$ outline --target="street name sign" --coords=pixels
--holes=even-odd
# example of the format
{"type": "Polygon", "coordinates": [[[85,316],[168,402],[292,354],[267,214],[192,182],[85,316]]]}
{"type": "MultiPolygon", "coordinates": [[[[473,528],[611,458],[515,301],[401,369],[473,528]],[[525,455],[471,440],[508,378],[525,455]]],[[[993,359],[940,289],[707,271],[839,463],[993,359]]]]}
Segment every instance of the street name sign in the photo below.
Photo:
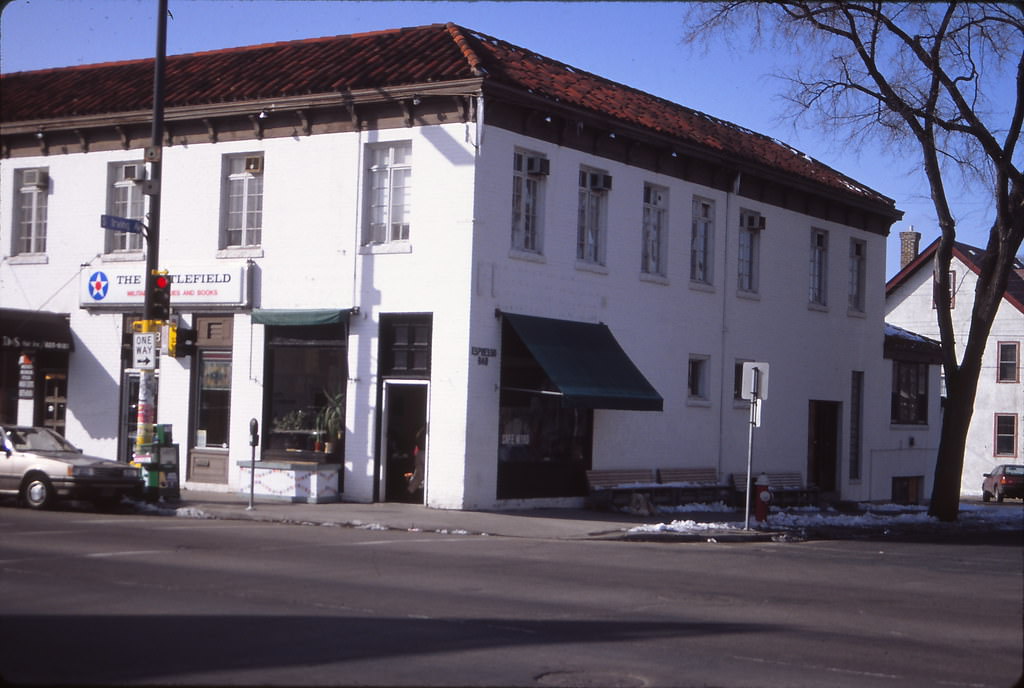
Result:
{"type": "Polygon", "coordinates": [[[143,232],[144,226],[142,222],[138,220],[103,214],[100,219],[101,228],[108,230],[140,234],[143,232]]]}

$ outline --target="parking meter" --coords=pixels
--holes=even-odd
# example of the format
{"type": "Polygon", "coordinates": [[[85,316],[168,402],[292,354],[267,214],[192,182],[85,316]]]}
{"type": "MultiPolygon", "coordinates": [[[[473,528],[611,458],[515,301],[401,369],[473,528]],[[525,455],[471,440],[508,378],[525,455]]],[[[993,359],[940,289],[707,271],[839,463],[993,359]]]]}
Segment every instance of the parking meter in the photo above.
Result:
{"type": "Polygon", "coordinates": [[[256,447],[259,443],[258,430],[259,424],[256,418],[252,418],[249,422],[250,444],[251,447],[256,447]]]}

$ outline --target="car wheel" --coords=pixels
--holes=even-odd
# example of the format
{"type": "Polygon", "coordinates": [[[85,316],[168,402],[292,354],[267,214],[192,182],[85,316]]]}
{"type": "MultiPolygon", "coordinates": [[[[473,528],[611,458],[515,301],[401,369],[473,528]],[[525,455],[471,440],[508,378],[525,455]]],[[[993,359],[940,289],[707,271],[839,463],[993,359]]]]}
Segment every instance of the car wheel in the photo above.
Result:
{"type": "Polygon", "coordinates": [[[53,505],[54,499],[54,490],[49,480],[45,476],[35,475],[29,477],[26,481],[22,491],[22,496],[26,504],[33,509],[46,509],[53,505]]]}
{"type": "Polygon", "coordinates": [[[1004,495],[1002,490],[998,490],[996,496],[997,502],[1001,503],[1004,501],[1005,495],[1004,495]]]}
{"type": "Polygon", "coordinates": [[[992,494],[987,491],[983,491],[982,498],[984,503],[985,502],[990,502],[991,500],[992,494]]]}

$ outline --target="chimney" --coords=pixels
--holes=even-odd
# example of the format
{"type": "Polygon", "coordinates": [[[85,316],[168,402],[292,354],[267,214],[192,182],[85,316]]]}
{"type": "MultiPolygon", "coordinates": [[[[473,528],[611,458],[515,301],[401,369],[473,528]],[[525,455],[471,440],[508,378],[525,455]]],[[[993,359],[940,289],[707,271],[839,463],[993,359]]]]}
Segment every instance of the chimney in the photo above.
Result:
{"type": "Polygon", "coordinates": [[[901,247],[900,256],[900,267],[901,269],[918,257],[921,234],[913,230],[913,226],[911,226],[909,231],[900,232],[901,247]]]}

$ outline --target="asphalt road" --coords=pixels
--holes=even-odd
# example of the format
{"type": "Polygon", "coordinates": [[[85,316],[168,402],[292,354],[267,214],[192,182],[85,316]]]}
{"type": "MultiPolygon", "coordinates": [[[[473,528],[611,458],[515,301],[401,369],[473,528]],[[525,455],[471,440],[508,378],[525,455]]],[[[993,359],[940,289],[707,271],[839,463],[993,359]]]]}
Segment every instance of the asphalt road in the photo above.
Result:
{"type": "Polygon", "coordinates": [[[1019,545],[905,542],[819,541],[784,543],[683,543],[550,540],[371,530],[64,511],[38,513],[0,507],[0,676],[12,684],[81,684],[453,686],[717,686],[868,687],[959,686],[1008,688],[1021,674],[1022,557],[1019,545]]]}

